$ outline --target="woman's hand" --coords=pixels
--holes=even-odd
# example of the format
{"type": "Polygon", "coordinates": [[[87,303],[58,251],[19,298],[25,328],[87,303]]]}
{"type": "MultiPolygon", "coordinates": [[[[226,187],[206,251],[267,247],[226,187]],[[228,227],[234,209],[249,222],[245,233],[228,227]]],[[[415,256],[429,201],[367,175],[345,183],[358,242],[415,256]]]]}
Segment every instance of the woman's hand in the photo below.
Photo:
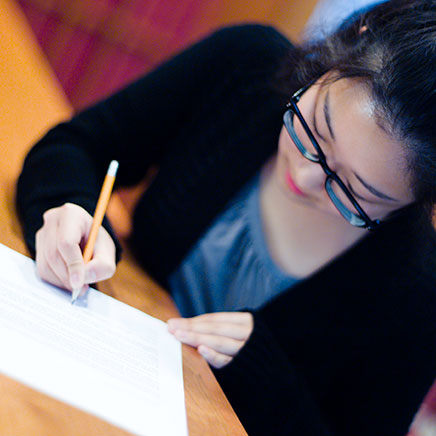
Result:
{"type": "Polygon", "coordinates": [[[220,312],[214,313],[206,314],[191,318],[175,318],[168,320],[168,330],[178,339],[182,342],[197,348],[198,352],[206,359],[209,364],[216,368],[220,368],[228,364],[245,344],[249,337],[253,329],[253,316],[247,312],[220,312]]]}
{"type": "Polygon", "coordinates": [[[82,250],[87,240],[92,224],[92,216],[80,206],[66,202],[63,206],[51,209],[45,212],[43,225],[36,234],[36,259],[38,274],[42,279],[55,285],[70,290],[81,288],[86,285],[107,279],[113,275],[116,269],[115,244],[107,231],[101,226],[95,244],[93,257],[90,262],[85,265],[83,259],[82,250]]]}

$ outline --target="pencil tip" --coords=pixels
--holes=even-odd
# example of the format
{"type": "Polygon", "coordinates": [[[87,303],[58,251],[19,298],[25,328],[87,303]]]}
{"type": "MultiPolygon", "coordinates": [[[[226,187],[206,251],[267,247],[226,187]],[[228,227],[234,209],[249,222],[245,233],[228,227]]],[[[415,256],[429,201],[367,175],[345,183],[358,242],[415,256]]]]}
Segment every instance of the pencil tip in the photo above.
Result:
{"type": "Polygon", "coordinates": [[[81,288],[77,288],[79,289],[73,289],[72,292],[71,304],[74,305],[74,303],[75,303],[77,299],[80,294],[81,290],[81,288]]]}

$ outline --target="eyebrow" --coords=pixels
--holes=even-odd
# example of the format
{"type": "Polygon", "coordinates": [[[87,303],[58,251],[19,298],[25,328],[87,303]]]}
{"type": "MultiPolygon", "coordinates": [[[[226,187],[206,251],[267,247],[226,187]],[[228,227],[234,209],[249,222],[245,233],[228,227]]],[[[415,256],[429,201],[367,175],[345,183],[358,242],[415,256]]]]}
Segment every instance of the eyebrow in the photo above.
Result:
{"type": "Polygon", "coordinates": [[[323,107],[325,120],[330,134],[332,139],[335,140],[335,136],[332,127],[330,112],[330,104],[329,93],[330,89],[328,89],[325,98],[323,107]]]}
{"type": "MultiPolygon", "coordinates": [[[[357,173],[353,172],[355,176],[364,187],[370,192],[379,198],[385,200],[393,201],[398,203],[399,200],[389,196],[389,195],[383,193],[372,186],[360,177],[357,173]]],[[[325,119],[328,129],[333,140],[335,140],[334,132],[332,127],[330,111],[330,102],[329,93],[330,89],[328,89],[326,95],[323,106],[325,119]]]]}
{"type": "Polygon", "coordinates": [[[362,179],[357,173],[353,172],[355,176],[366,189],[376,196],[382,199],[397,202],[400,200],[391,197],[379,191],[369,184],[362,179]]]}
{"type": "MultiPolygon", "coordinates": [[[[353,171],[353,173],[362,185],[370,192],[379,198],[385,200],[397,202],[400,201],[383,193],[375,188],[364,180],[358,174],[353,171]]],[[[324,100],[323,109],[325,120],[330,134],[333,140],[335,140],[335,137],[331,122],[330,107],[329,89],[328,89],[324,100]]],[[[315,115],[313,118],[314,126],[316,133],[325,141],[323,137],[318,131],[316,124],[316,120],[315,115]]],[[[349,183],[349,187],[355,196],[360,197],[362,200],[369,201],[356,193],[349,183]]]]}
{"type": "Polygon", "coordinates": [[[314,130],[319,138],[320,137],[324,142],[327,142],[324,136],[319,132],[318,127],[316,121],[316,115],[318,103],[318,98],[315,100],[315,104],[313,112],[312,121],[314,129],[314,130]]]}

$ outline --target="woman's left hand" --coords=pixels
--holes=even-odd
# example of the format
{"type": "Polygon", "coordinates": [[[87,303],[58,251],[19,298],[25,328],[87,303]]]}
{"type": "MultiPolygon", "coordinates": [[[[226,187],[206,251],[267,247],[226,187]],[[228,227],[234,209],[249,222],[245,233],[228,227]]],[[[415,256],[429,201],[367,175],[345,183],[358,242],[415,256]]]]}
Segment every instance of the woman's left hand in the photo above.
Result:
{"type": "Polygon", "coordinates": [[[248,312],[220,312],[206,314],[190,318],[175,318],[168,320],[168,330],[180,341],[196,348],[209,364],[216,368],[220,368],[228,364],[244,345],[252,332],[254,323],[252,314],[248,312]]]}

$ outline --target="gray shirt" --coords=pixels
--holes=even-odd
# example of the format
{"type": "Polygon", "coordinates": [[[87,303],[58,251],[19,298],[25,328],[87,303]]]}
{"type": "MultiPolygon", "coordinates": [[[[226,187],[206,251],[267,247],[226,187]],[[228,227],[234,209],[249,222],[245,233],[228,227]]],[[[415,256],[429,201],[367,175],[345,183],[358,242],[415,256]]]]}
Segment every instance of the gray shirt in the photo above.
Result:
{"type": "Polygon", "coordinates": [[[202,313],[257,308],[296,283],[298,280],[286,274],[275,264],[270,255],[263,232],[259,198],[259,185],[260,179],[259,174],[239,192],[223,213],[218,216],[206,232],[190,251],[179,267],[169,278],[169,285],[176,304],[182,316],[194,316],[202,313]]]}

